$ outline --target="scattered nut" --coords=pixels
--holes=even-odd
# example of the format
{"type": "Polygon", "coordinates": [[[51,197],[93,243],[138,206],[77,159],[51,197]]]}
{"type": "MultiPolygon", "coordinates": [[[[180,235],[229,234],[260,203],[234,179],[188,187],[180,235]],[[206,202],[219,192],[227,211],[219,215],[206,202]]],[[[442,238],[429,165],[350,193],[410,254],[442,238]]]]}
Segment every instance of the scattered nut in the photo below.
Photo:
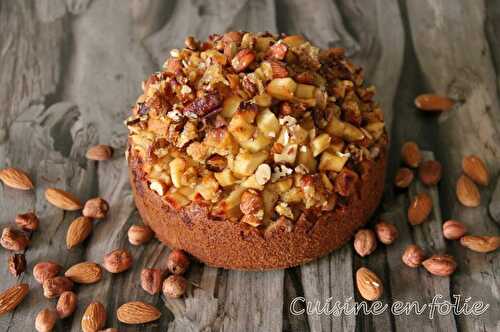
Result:
{"type": "Polygon", "coordinates": [[[434,275],[439,276],[445,277],[450,275],[456,270],[457,266],[455,259],[452,256],[444,254],[440,255],[438,254],[430,257],[422,262],[422,264],[427,271],[434,275]]]}
{"type": "Polygon", "coordinates": [[[433,204],[432,200],[429,194],[425,192],[422,192],[415,196],[410,204],[408,211],[408,220],[411,225],[418,225],[424,222],[428,217],[432,210],[433,204]]]}
{"type": "Polygon", "coordinates": [[[357,270],[356,275],[356,282],[358,290],[361,296],[365,299],[369,301],[374,301],[378,299],[382,296],[383,292],[383,285],[379,277],[372,271],[364,267],[362,267],[357,270]]]}
{"type": "Polygon", "coordinates": [[[46,308],[39,312],[36,317],[35,322],[35,329],[39,332],[48,332],[52,331],[55,325],[57,320],[57,316],[55,312],[53,310],[46,308]]]}
{"type": "Polygon", "coordinates": [[[407,188],[412,182],[414,178],[414,173],[410,169],[405,167],[401,167],[396,174],[395,181],[395,185],[400,188],[407,188]]]}
{"type": "Polygon", "coordinates": [[[496,250],[500,247],[500,236],[481,236],[465,235],[460,240],[461,245],[473,251],[483,253],[487,253],[492,252],[496,250]]]}
{"type": "Polygon", "coordinates": [[[434,160],[426,160],[421,163],[419,169],[419,178],[421,182],[429,186],[436,185],[440,181],[442,174],[442,166],[438,161],[434,160]]]}
{"type": "Polygon", "coordinates": [[[458,221],[453,220],[449,220],[444,223],[442,227],[444,239],[445,238],[449,240],[457,240],[464,236],[467,231],[466,226],[462,223],[458,221]]]}
{"type": "Polygon", "coordinates": [[[100,161],[104,161],[109,159],[111,158],[113,154],[113,150],[110,146],[102,144],[100,144],[89,148],[86,153],[86,158],[92,160],[100,161]]]}
{"type": "Polygon", "coordinates": [[[74,265],[67,269],[64,275],[71,280],[76,283],[85,284],[90,284],[95,283],[101,280],[102,276],[102,271],[101,267],[97,264],[92,262],[82,262],[74,265]]]}
{"type": "Polygon", "coordinates": [[[43,284],[46,279],[52,278],[58,275],[61,270],[61,266],[53,262],[49,261],[45,262],[40,262],[35,265],[33,269],[33,276],[38,283],[43,284]]]}
{"type": "Polygon", "coordinates": [[[369,255],[375,250],[377,246],[377,242],[375,234],[372,230],[368,229],[359,229],[355,235],[354,240],[354,248],[357,253],[362,257],[369,255]]]}
{"type": "Polygon", "coordinates": [[[433,94],[423,94],[415,97],[415,103],[416,107],[423,111],[447,111],[451,109],[454,105],[454,101],[446,96],[441,96],[433,94]]]}
{"type": "Polygon", "coordinates": [[[8,260],[8,269],[11,274],[17,277],[18,276],[22,274],[26,269],[26,262],[25,255],[23,254],[15,254],[11,256],[10,256],[8,260]]]}
{"type": "Polygon", "coordinates": [[[96,197],[96,198],[89,199],[85,204],[82,213],[85,217],[96,219],[101,219],[105,218],[109,210],[109,205],[106,200],[100,197],[96,197]]]}
{"type": "Polygon", "coordinates": [[[46,279],[43,283],[43,293],[46,298],[54,298],[59,297],[62,293],[66,291],[70,291],[73,287],[73,282],[69,278],[61,276],[58,276],[46,279]]]}
{"type": "Polygon", "coordinates": [[[104,263],[103,265],[106,270],[111,273],[119,273],[128,270],[132,266],[133,262],[133,258],[131,254],[127,250],[121,249],[117,249],[109,253],[104,256],[104,263]]]}
{"type": "Polygon", "coordinates": [[[56,311],[60,319],[62,319],[66,318],[70,316],[75,312],[77,304],[77,296],[74,292],[70,291],[64,291],[60,296],[57,302],[56,309],[56,311]]]}
{"type": "Polygon", "coordinates": [[[403,160],[408,167],[416,168],[421,164],[422,158],[421,152],[419,146],[414,142],[406,142],[402,147],[401,153],[403,160]]]}
{"type": "Polygon", "coordinates": [[[379,241],[386,245],[389,245],[393,243],[397,238],[399,234],[399,233],[396,227],[392,224],[381,221],[375,225],[375,232],[379,241]]]}
{"type": "Polygon", "coordinates": [[[162,290],[163,294],[168,298],[178,298],[182,297],[185,293],[187,289],[187,284],[188,286],[187,280],[183,277],[179,275],[172,275],[165,279],[163,283],[162,290]]]}
{"type": "Polygon", "coordinates": [[[255,174],[255,178],[258,185],[265,185],[271,178],[271,169],[269,165],[267,164],[262,164],[257,167],[255,174]]]}
{"type": "Polygon", "coordinates": [[[82,208],[81,204],[78,198],[72,194],[63,190],[55,188],[48,188],[45,192],[45,197],[49,203],[61,209],[69,211],[74,211],[78,210],[82,208]]]}
{"type": "Polygon", "coordinates": [[[240,72],[244,70],[255,60],[256,56],[255,52],[249,49],[241,49],[234,57],[231,62],[232,67],[233,67],[236,72],[240,72]]]}
{"type": "Polygon", "coordinates": [[[465,175],[461,175],[457,182],[456,187],[456,194],[458,199],[461,204],[467,207],[476,207],[480,205],[481,196],[476,184],[472,181],[465,175]]]}
{"type": "Polygon", "coordinates": [[[81,216],[76,219],[72,221],[67,231],[66,239],[67,249],[71,249],[82,243],[89,236],[92,231],[93,225],[91,219],[83,216],[81,216]]]}
{"type": "Polygon", "coordinates": [[[98,331],[104,328],[106,322],[107,316],[105,306],[99,302],[95,301],[90,303],[86,309],[82,317],[81,323],[82,331],[85,332],[93,332],[98,331]]]}
{"type": "Polygon", "coordinates": [[[407,246],[402,256],[402,261],[408,266],[414,268],[420,266],[425,258],[425,254],[423,250],[418,246],[414,244],[412,244],[407,246]]]}
{"type": "Polygon", "coordinates": [[[159,269],[143,269],[141,272],[141,286],[145,291],[151,295],[154,295],[160,292],[162,286],[163,276],[163,272],[159,269]]]}
{"type": "Polygon", "coordinates": [[[128,302],[120,306],[117,310],[117,319],[121,322],[127,324],[142,324],[154,321],[160,318],[161,312],[157,308],[150,304],[144,302],[138,301],[131,301],[133,302],[128,302]]]}
{"type": "Polygon", "coordinates": [[[169,255],[167,259],[167,267],[170,272],[174,274],[179,275],[185,273],[189,267],[190,263],[189,257],[187,255],[184,251],[178,249],[174,249],[169,255]]]}
{"type": "Polygon", "coordinates": [[[476,183],[483,186],[487,186],[489,183],[489,172],[485,164],[482,159],[475,155],[470,155],[463,158],[462,162],[462,166],[464,173],[472,179],[476,183]]]}
{"type": "Polygon", "coordinates": [[[14,310],[25,298],[29,291],[29,286],[25,283],[21,283],[7,289],[0,293],[0,316],[6,313],[14,310]]]}
{"type": "Polygon", "coordinates": [[[144,225],[133,225],[129,228],[128,232],[128,236],[129,242],[133,245],[142,245],[148,242],[152,239],[153,235],[152,231],[148,226],[144,225]]]}
{"type": "Polygon", "coordinates": [[[23,232],[13,229],[9,227],[3,228],[2,234],[0,238],[0,245],[6,249],[12,251],[21,251],[25,250],[29,243],[29,239],[23,232]]]}
{"type": "Polygon", "coordinates": [[[36,231],[39,225],[39,220],[35,213],[31,212],[30,212],[22,214],[18,214],[15,219],[15,223],[23,230],[29,232],[31,232],[36,231]]]}
{"type": "Polygon", "coordinates": [[[23,171],[15,168],[9,167],[11,168],[5,168],[0,171],[0,180],[7,186],[15,189],[24,190],[30,190],[34,188],[34,186],[31,180],[27,174],[23,171]]]}

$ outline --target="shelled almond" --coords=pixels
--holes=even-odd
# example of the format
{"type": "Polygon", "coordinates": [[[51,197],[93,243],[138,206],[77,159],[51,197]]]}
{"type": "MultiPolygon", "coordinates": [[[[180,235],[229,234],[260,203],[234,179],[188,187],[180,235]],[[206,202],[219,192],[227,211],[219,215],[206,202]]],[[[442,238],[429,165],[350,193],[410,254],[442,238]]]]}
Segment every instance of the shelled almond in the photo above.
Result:
{"type": "Polygon", "coordinates": [[[51,309],[47,308],[45,308],[38,313],[35,320],[35,329],[39,332],[48,332],[52,331],[55,326],[57,320],[57,316],[55,311],[51,309]]]}
{"type": "Polygon", "coordinates": [[[92,231],[92,222],[90,218],[84,217],[82,216],[72,221],[67,231],[66,239],[67,249],[71,249],[83,242],[89,236],[92,231]]]}
{"type": "Polygon", "coordinates": [[[99,302],[95,301],[89,304],[84,313],[82,317],[81,323],[81,327],[83,332],[95,332],[100,330],[104,328],[106,322],[107,316],[105,306],[99,302]]]}
{"type": "Polygon", "coordinates": [[[500,236],[482,236],[466,235],[460,238],[460,243],[465,247],[473,251],[483,253],[487,253],[492,252],[496,250],[500,247],[500,236]]]}
{"type": "Polygon", "coordinates": [[[434,94],[423,94],[415,97],[415,103],[416,107],[423,111],[447,111],[451,109],[454,105],[454,101],[448,97],[434,94]]]}
{"type": "Polygon", "coordinates": [[[26,296],[28,294],[29,288],[28,284],[22,283],[15,286],[9,288],[0,293],[0,316],[15,309],[23,300],[26,296]]]}
{"type": "Polygon", "coordinates": [[[392,244],[396,240],[399,235],[398,229],[397,229],[395,225],[383,221],[379,221],[375,226],[375,233],[377,236],[378,240],[382,243],[386,245],[388,245],[392,244]]]}
{"type": "Polygon", "coordinates": [[[34,188],[34,186],[31,180],[27,174],[23,171],[16,168],[11,167],[0,170],[0,180],[7,186],[15,189],[24,190],[30,190],[34,188]]]}
{"type": "Polygon", "coordinates": [[[466,234],[467,230],[466,226],[462,223],[458,221],[454,220],[447,220],[443,225],[443,235],[446,239],[451,240],[457,240],[459,239],[466,234]]]}
{"type": "Polygon", "coordinates": [[[157,308],[150,304],[144,302],[138,301],[131,301],[133,302],[128,302],[120,306],[117,310],[117,319],[121,322],[127,324],[142,324],[154,321],[160,318],[161,312],[157,308]]]}
{"type": "Polygon", "coordinates": [[[442,173],[442,166],[438,161],[434,160],[426,160],[421,163],[418,171],[421,182],[429,186],[437,184],[441,179],[442,173]]]}
{"type": "Polygon", "coordinates": [[[413,168],[417,168],[420,164],[422,160],[422,155],[419,146],[414,142],[410,141],[405,143],[404,143],[401,150],[401,154],[402,158],[406,165],[413,168]]]}
{"type": "Polygon", "coordinates": [[[423,192],[416,195],[412,200],[408,209],[408,220],[410,224],[414,225],[418,225],[422,223],[427,219],[430,214],[432,210],[433,204],[432,200],[429,194],[425,192],[423,192]]]}
{"type": "Polygon", "coordinates": [[[101,267],[97,264],[92,262],[82,262],[76,264],[72,266],[66,271],[64,275],[71,280],[76,283],[85,284],[90,284],[95,283],[101,280],[102,275],[102,271],[101,267]]]}
{"type": "Polygon", "coordinates": [[[64,291],[60,296],[57,302],[56,309],[57,315],[58,313],[59,318],[63,319],[70,316],[75,312],[77,305],[77,296],[74,292],[70,291],[64,291]]]}
{"type": "Polygon", "coordinates": [[[462,167],[465,174],[476,183],[483,186],[487,186],[489,183],[489,172],[483,160],[477,156],[473,155],[470,155],[463,158],[462,163],[462,167]]]}
{"type": "Polygon", "coordinates": [[[359,292],[361,296],[365,299],[369,301],[374,301],[378,299],[382,296],[383,292],[383,286],[382,282],[378,276],[372,271],[364,267],[362,267],[357,270],[356,275],[356,284],[359,292]]]}
{"type": "Polygon", "coordinates": [[[377,246],[377,242],[375,234],[372,230],[368,229],[361,229],[356,232],[354,239],[354,248],[357,253],[362,257],[369,255],[375,250],[377,246]]]}
{"type": "Polygon", "coordinates": [[[113,149],[108,145],[103,144],[99,144],[91,147],[87,150],[86,154],[86,158],[92,160],[100,161],[104,161],[109,159],[112,157],[113,153],[113,149]]]}
{"type": "Polygon", "coordinates": [[[452,256],[444,254],[436,254],[423,261],[422,264],[427,271],[433,275],[445,277],[450,275],[457,269],[457,264],[455,260],[452,256]]]}
{"type": "Polygon", "coordinates": [[[476,184],[465,175],[461,175],[458,180],[456,186],[456,194],[458,199],[461,204],[467,207],[476,207],[480,205],[481,196],[476,184]]]}
{"type": "Polygon", "coordinates": [[[57,207],[61,209],[70,211],[74,211],[78,210],[82,208],[82,206],[78,198],[72,194],[63,190],[55,188],[48,188],[45,192],[45,196],[48,202],[57,207]]]}

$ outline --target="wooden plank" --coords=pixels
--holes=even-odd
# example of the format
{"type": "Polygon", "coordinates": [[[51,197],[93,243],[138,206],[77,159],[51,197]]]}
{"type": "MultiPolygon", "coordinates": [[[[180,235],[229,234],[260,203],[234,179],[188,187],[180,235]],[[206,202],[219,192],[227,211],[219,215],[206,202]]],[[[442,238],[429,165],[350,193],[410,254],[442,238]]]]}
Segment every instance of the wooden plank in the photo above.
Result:
{"type": "MultiPolygon", "coordinates": [[[[459,1],[453,6],[448,6],[446,1],[408,1],[407,5],[412,38],[416,54],[429,89],[438,93],[451,96],[463,101],[452,111],[442,115],[438,121],[439,145],[435,150],[443,164],[444,179],[440,185],[442,202],[448,213],[444,217],[460,220],[467,224],[472,234],[498,234],[498,227],[488,214],[487,207],[493,187],[481,188],[481,206],[477,208],[465,208],[457,202],[455,194],[455,183],[461,172],[461,160],[465,155],[473,153],[479,155],[487,164],[492,174],[497,174],[500,169],[500,162],[497,157],[500,153],[500,115],[497,111],[499,107],[495,73],[484,27],[486,14],[484,2],[459,1]],[[463,52],[465,44],[468,52],[463,52]],[[456,22],[464,22],[457,26],[456,22]]],[[[458,324],[465,332],[479,329],[492,330],[498,327],[497,313],[500,312],[500,280],[494,276],[500,268],[499,253],[479,254],[464,249],[456,243],[450,243],[450,250],[458,260],[460,272],[452,276],[452,293],[467,297],[471,296],[473,301],[482,301],[490,305],[489,310],[480,316],[458,316],[458,324]]]]}

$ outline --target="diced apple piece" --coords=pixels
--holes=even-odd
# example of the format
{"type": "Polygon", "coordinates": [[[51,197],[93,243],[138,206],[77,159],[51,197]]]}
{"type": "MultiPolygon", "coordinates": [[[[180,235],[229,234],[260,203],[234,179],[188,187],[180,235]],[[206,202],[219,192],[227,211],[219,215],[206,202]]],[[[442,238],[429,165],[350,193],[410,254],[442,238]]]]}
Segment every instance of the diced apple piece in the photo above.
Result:
{"type": "Polygon", "coordinates": [[[267,85],[266,90],[268,94],[277,99],[282,100],[289,100],[293,99],[295,91],[297,87],[297,84],[292,78],[289,77],[285,78],[278,78],[274,79],[267,85]]]}
{"type": "Polygon", "coordinates": [[[289,144],[283,148],[283,150],[281,154],[276,153],[273,155],[275,163],[288,164],[293,165],[295,162],[297,154],[298,149],[298,145],[296,144],[289,144]]]}
{"type": "Polygon", "coordinates": [[[269,137],[276,137],[277,134],[280,128],[279,120],[277,118],[270,110],[266,108],[259,113],[256,120],[257,126],[261,132],[265,135],[269,137]]]}
{"type": "Polygon", "coordinates": [[[182,180],[183,174],[187,167],[187,165],[186,161],[180,158],[176,158],[169,163],[170,173],[171,179],[173,184],[176,188],[180,188],[182,185],[182,180]]]}
{"type": "Polygon", "coordinates": [[[215,173],[214,172],[214,176],[219,184],[224,187],[229,186],[234,184],[238,181],[237,180],[233,175],[230,169],[227,168],[222,171],[223,172],[215,173]]]}
{"type": "Polygon", "coordinates": [[[224,100],[221,115],[226,118],[231,118],[238,109],[239,106],[242,101],[241,97],[235,96],[230,96],[224,100]]]}
{"type": "Polygon", "coordinates": [[[299,83],[296,88],[295,95],[295,97],[302,99],[310,99],[314,98],[315,100],[315,93],[316,87],[312,85],[305,84],[301,84],[299,83]]]}
{"type": "Polygon", "coordinates": [[[327,133],[323,133],[316,137],[311,143],[312,152],[314,157],[318,156],[320,154],[325,150],[327,149],[330,143],[331,139],[331,138],[327,133]]]}
{"type": "Polygon", "coordinates": [[[321,159],[319,165],[319,170],[324,171],[331,171],[340,172],[348,160],[348,157],[344,157],[333,154],[328,152],[324,152],[321,156],[321,159]]]}
{"type": "Polygon", "coordinates": [[[255,127],[249,123],[245,121],[243,117],[236,114],[231,120],[228,127],[229,131],[236,139],[240,143],[251,138],[255,130],[255,127]]]}
{"type": "Polygon", "coordinates": [[[268,157],[268,153],[265,151],[260,151],[255,153],[251,153],[247,151],[243,150],[236,156],[233,167],[233,171],[236,175],[243,176],[249,176],[253,174],[259,165],[265,161],[268,157]]]}
{"type": "Polygon", "coordinates": [[[306,146],[301,146],[299,149],[298,155],[297,162],[299,165],[303,164],[305,168],[306,167],[309,172],[313,172],[316,170],[317,162],[314,158],[312,151],[313,150],[306,146]]]}
{"type": "Polygon", "coordinates": [[[255,137],[245,141],[240,142],[240,145],[251,152],[257,152],[262,150],[271,144],[271,138],[268,137],[259,131],[255,135],[255,137]]]}

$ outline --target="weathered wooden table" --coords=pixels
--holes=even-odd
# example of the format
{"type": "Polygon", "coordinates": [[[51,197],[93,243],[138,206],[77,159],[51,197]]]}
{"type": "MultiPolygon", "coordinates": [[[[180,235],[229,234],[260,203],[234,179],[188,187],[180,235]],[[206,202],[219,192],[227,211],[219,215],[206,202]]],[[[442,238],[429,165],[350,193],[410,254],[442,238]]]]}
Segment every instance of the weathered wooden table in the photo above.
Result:
{"type": "Polygon", "coordinates": [[[0,223],[2,227],[12,223],[17,213],[34,209],[41,218],[41,229],[33,235],[32,244],[26,252],[28,272],[16,279],[6,271],[8,252],[0,250],[0,290],[21,281],[31,285],[30,294],[14,312],[0,317],[0,331],[33,331],[36,312],[55,302],[45,299],[31,272],[34,264],[42,260],[54,260],[66,267],[83,260],[102,262],[103,254],[119,247],[129,247],[135,258],[134,270],[118,275],[107,274],[99,284],[78,287],[79,305],[75,316],[58,323],[58,331],[79,331],[82,312],[90,300],[99,300],[107,306],[109,326],[119,327],[120,331],[213,331],[352,331],[356,330],[399,331],[500,331],[500,253],[480,254],[465,250],[458,243],[444,241],[441,232],[441,221],[450,218],[462,219],[474,234],[499,234],[499,228],[488,211],[500,167],[500,119],[498,70],[500,66],[500,1],[438,0],[339,0],[251,0],[187,1],[137,0],[123,1],[57,0],[17,1],[1,0],[0,8],[0,167],[13,166],[27,170],[37,185],[34,192],[21,192],[0,185],[0,223]],[[362,259],[354,253],[351,245],[308,265],[287,270],[257,273],[219,270],[198,264],[191,269],[188,278],[198,285],[185,300],[169,300],[146,294],[138,284],[141,267],[162,266],[169,251],[155,240],[145,247],[130,247],[126,238],[127,227],[140,221],[132,200],[123,153],[127,130],[122,123],[139,92],[141,80],[161,65],[170,48],[181,46],[186,35],[204,38],[211,32],[222,32],[231,29],[296,33],[304,34],[321,47],[343,46],[365,70],[368,80],[376,85],[391,134],[391,157],[388,178],[390,183],[399,162],[399,150],[404,140],[415,140],[443,163],[444,177],[438,188],[430,189],[435,205],[431,221],[418,227],[409,227],[405,217],[409,197],[426,188],[416,182],[408,192],[395,192],[388,184],[380,215],[399,227],[400,239],[390,247],[380,246],[374,254],[362,259]],[[295,309],[304,309],[304,300],[325,304],[328,299],[351,305],[360,299],[353,282],[354,271],[360,266],[367,266],[383,277],[385,288],[383,303],[391,305],[397,301],[417,301],[421,304],[430,303],[435,294],[449,300],[457,295],[490,305],[482,315],[436,314],[432,320],[428,314],[392,315],[388,310],[379,315],[291,313],[290,305],[299,302],[295,309]],[[107,220],[98,222],[87,245],[68,251],[64,239],[69,223],[78,213],[65,213],[47,204],[43,194],[47,186],[56,186],[78,194],[82,200],[99,195],[111,202],[111,213],[107,220]],[[461,158],[468,153],[478,154],[485,160],[492,174],[492,184],[482,190],[482,206],[474,209],[462,207],[455,199],[454,184],[461,171],[461,158]],[[404,247],[413,242],[420,244],[429,252],[449,252],[459,260],[459,271],[450,278],[432,277],[422,269],[409,269],[399,260],[404,247]],[[163,312],[161,321],[136,328],[117,323],[115,310],[121,303],[135,299],[155,303],[163,312]],[[443,115],[422,114],[414,108],[413,97],[429,90],[461,100],[454,109],[443,115]],[[86,160],[84,155],[87,148],[97,142],[110,144],[118,150],[114,160],[97,164],[86,160]]]}

